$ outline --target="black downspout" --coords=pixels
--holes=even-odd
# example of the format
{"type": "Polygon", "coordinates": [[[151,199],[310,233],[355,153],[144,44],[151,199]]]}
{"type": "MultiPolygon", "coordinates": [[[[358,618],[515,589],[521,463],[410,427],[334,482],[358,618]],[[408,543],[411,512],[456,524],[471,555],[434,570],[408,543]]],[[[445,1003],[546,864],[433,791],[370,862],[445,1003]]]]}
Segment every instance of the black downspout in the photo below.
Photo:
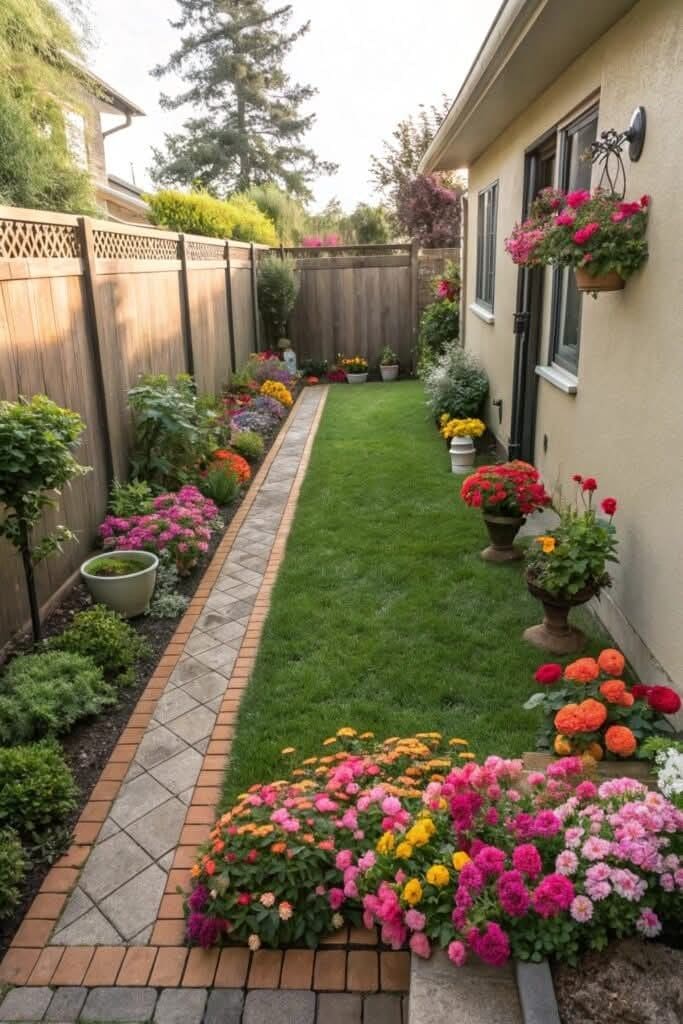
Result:
{"type": "MultiPolygon", "coordinates": [[[[527,289],[526,281],[518,291],[517,311],[513,315],[513,330],[515,341],[513,373],[513,389],[511,413],[511,431],[508,448],[508,459],[519,459],[522,443],[523,421],[526,397],[526,369],[530,314],[525,301],[527,289]]],[[[520,284],[527,273],[523,269],[520,273],[520,284]]]]}

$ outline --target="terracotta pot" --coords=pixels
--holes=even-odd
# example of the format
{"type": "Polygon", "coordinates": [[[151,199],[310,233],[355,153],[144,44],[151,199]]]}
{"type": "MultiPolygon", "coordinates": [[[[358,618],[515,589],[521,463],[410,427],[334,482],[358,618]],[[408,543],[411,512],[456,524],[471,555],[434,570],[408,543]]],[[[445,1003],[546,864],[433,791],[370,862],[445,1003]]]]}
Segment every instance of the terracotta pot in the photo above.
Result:
{"type": "Polygon", "coordinates": [[[589,292],[593,293],[602,292],[608,292],[622,290],[625,286],[625,280],[615,271],[611,271],[598,275],[591,275],[585,268],[577,268],[575,272],[577,289],[581,292],[589,292]]]}
{"type": "Polygon", "coordinates": [[[586,639],[583,632],[569,623],[568,618],[571,608],[584,604],[597,594],[597,588],[588,585],[571,598],[563,598],[549,593],[535,584],[527,576],[527,586],[530,593],[542,603],[544,611],[543,623],[527,628],[522,636],[537,647],[560,655],[578,652],[584,645],[586,639]]]}
{"type": "Polygon", "coordinates": [[[523,551],[519,548],[514,546],[513,542],[519,530],[525,523],[525,517],[498,516],[484,512],[483,516],[492,544],[481,552],[481,557],[485,560],[495,562],[506,562],[520,560],[523,556],[523,551]]]}

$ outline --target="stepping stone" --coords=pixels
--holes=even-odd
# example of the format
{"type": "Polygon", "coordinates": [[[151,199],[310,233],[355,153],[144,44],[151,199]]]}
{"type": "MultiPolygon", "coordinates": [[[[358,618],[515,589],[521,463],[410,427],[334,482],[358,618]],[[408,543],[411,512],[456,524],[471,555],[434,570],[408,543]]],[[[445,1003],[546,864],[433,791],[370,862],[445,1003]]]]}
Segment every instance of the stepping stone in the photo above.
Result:
{"type": "Polygon", "coordinates": [[[231,621],[230,615],[223,612],[219,612],[209,608],[202,613],[197,621],[197,625],[200,630],[207,632],[213,635],[217,629],[231,621]]]}
{"type": "MultiPolygon", "coordinates": [[[[80,887],[97,903],[152,863],[151,858],[123,831],[93,848],[80,877],[80,887]]],[[[144,781],[154,781],[145,776],[144,781]]],[[[167,800],[169,795],[163,790],[167,800]]]]}
{"type": "Polygon", "coordinates": [[[205,707],[201,706],[176,719],[170,723],[170,728],[187,743],[194,744],[198,741],[209,736],[213,729],[217,716],[205,707]]]}
{"type": "Polygon", "coordinates": [[[150,770],[150,774],[170,792],[177,795],[190,787],[194,787],[202,765],[202,756],[195,749],[187,748],[162,764],[150,770]]]}
{"type": "Polygon", "coordinates": [[[58,1022],[65,1024],[77,1021],[82,1007],[88,993],[87,989],[83,987],[65,986],[56,990],[45,1017],[45,1021],[58,1022]]]}
{"type": "Polygon", "coordinates": [[[95,905],[81,888],[77,886],[74,890],[65,905],[58,923],[59,928],[65,928],[79,918],[95,905]]]}
{"type": "MultiPolygon", "coordinates": [[[[151,730],[148,728],[138,748],[136,760],[144,769],[150,769],[162,763],[183,750],[185,745],[179,740],[177,735],[164,726],[160,725],[155,729],[151,730]]],[[[183,693],[182,688],[177,688],[170,691],[171,694],[178,692],[183,693]]],[[[181,696],[180,703],[182,704],[184,700],[181,696]]],[[[178,716],[183,713],[179,711],[178,716]]]]}
{"type": "Polygon", "coordinates": [[[155,1024],[201,1024],[203,1018],[207,995],[206,989],[166,989],[161,992],[156,1008],[154,1018],[155,1024]]]}
{"type": "Polygon", "coordinates": [[[98,844],[118,833],[121,830],[111,818],[107,818],[101,828],[96,841],[98,844]]]}
{"type": "MultiPolygon", "coordinates": [[[[162,724],[166,724],[195,707],[196,703],[188,693],[185,687],[190,684],[173,688],[163,694],[158,700],[154,714],[154,719],[162,724]]],[[[138,758],[141,764],[145,762],[138,758]]],[[[146,767],[153,767],[149,763],[146,767]]]]}
{"type": "Polygon", "coordinates": [[[190,683],[184,685],[181,692],[187,694],[198,704],[205,704],[224,693],[228,682],[224,676],[210,670],[206,675],[199,677],[190,683]]]}
{"type": "Polygon", "coordinates": [[[188,682],[205,672],[205,668],[201,663],[196,661],[193,657],[189,657],[179,663],[173,671],[170,677],[170,681],[176,685],[188,682]]]}
{"type": "Polygon", "coordinates": [[[147,1021],[152,1018],[157,996],[155,988],[132,987],[118,987],[96,988],[91,990],[82,1011],[82,1019],[97,1024],[101,1022],[138,1022],[147,1021]]]}
{"type": "Polygon", "coordinates": [[[473,960],[464,967],[454,969],[444,951],[438,951],[428,961],[412,955],[411,962],[409,1009],[410,1024],[439,1024],[452,1019],[455,1006],[459,1024],[524,1024],[512,964],[501,967],[491,967],[473,960]]]}
{"type": "Polygon", "coordinates": [[[60,930],[53,936],[52,941],[54,945],[77,946],[115,945],[121,944],[122,937],[97,907],[93,908],[66,928],[60,930]]]}
{"type": "Polygon", "coordinates": [[[195,628],[190,638],[185,645],[185,652],[195,657],[200,654],[210,649],[215,646],[217,642],[210,636],[200,631],[195,628]]]}
{"type": "MultiPolygon", "coordinates": [[[[122,829],[168,799],[169,795],[168,791],[153,778],[146,773],[123,787],[110,812],[111,816],[122,829]]],[[[161,731],[161,727],[153,733],[153,738],[161,731]]],[[[114,842],[118,837],[114,837],[108,842],[114,842]]],[[[199,708],[197,714],[205,709],[199,708]]]]}
{"type": "Polygon", "coordinates": [[[127,831],[155,861],[177,845],[186,814],[186,806],[178,799],[172,798],[147,814],[128,827],[127,831]]]}
{"type": "Polygon", "coordinates": [[[52,998],[52,990],[47,987],[24,987],[14,989],[6,995],[0,1006],[0,1021],[32,1021],[41,1020],[52,998]]]}
{"type": "Polygon", "coordinates": [[[150,925],[128,941],[128,944],[134,946],[142,946],[149,945],[150,940],[154,925],[150,925]]]}
{"type": "Polygon", "coordinates": [[[244,996],[241,990],[223,990],[215,989],[210,993],[203,1024],[240,1024],[244,1000],[244,996]]]}
{"type": "MultiPolygon", "coordinates": [[[[215,646],[197,655],[198,660],[201,660],[206,667],[227,676],[230,674],[238,653],[232,648],[225,645],[213,637],[215,646]]],[[[193,684],[184,684],[187,686],[193,684]]]]}
{"type": "Polygon", "coordinates": [[[246,995],[242,1024],[298,1024],[314,1024],[315,1018],[316,997],[313,992],[291,992],[280,990],[271,991],[253,990],[246,995]]]}
{"type": "Polygon", "coordinates": [[[166,875],[157,865],[153,864],[113,893],[100,904],[102,911],[112,922],[125,939],[129,939],[155,921],[166,884],[166,875]]]}
{"type": "Polygon", "coordinates": [[[216,629],[213,634],[215,638],[231,647],[238,649],[241,645],[241,641],[245,631],[245,627],[236,621],[232,621],[216,629]]]}

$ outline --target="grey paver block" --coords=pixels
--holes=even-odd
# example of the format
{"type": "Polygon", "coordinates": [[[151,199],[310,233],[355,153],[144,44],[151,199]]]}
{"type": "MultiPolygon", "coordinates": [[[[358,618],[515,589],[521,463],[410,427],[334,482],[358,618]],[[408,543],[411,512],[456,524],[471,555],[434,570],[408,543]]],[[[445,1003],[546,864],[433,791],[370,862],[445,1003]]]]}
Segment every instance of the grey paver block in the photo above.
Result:
{"type": "Polygon", "coordinates": [[[197,627],[201,630],[209,633],[212,635],[215,633],[216,629],[230,621],[230,615],[227,613],[215,611],[211,609],[206,609],[200,616],[197,622],[197,627]]]}
{"type": "Polygon", "coordinates": [[[191,787],[179,794],[179,798],[186,807],[191,803],[194,787],[191,787]]]}
{"type": "Polygon", "coordinates": [[[154,1017],[155,1024],[202,1024],[202,1020],[207,997],[206,989],[165,989],[161,993],[157,1002],[154,1017]]]}
{"type": "Polygon", "coordinates": [[[233,618],[233,609],[235,605],[239,603],[240,598],[229,590],[227,592],[214,589],[207,600],[206,607],[220,614],[227,619],[233,618]]]}
{"type": "Polygon", "coordinates": [[[176,846],[181,832],[186,813],[186,806],[176,798],[171,798],[128,827],[127,831],[151,857],[157,860],[163,855],[176,846]]]}
{"type": "Polygon", "coordinates": [[[402,1024],[402,1000],[401,995],[382,993],[367,996],[365,1000],[363,1020],[363,1024],[402,1024]]]}
{"type": "Polygon", "coordinates": [[[560,1019],[550,967],[547,961],[536,963],[515,961],[515,971],[520,1001],[523,1012],[525,1024],[560,1024],[560,1019]]]}
{"type": "Polygon", "coordinates": [[[110,818],[107,818],[103,824],[96,841],[97,844],[101,843],[115,835],[120,831],[120,827],[110,818]]]}
{"type": "MultiPolygon", "coordinates": [[[[167,872],[171,869],[174,857],[175,850],[171,850],[157,861],[161,869],[167,872]]],[[[189,800],[182,802],[189,804],[189,800]]],[[[188,792],[192,793],[192,789],[188,792]]]]}
{"type": "Polygon", "coordinates": [[[299,1024],[315,1024],[315,994],[311,992],[290,992],[279,990],[251,990],[245,1000],[242,1024],[299,1024]]]}
{"type": "Polygon", "coordinates": [[[86,945],[121,945],[121,937],[112,925],[97,908],[93,908],[68,926],[56,932],[52,940],[54,944],[67,946],[86,945]]]}
{"type": "Polygon", "coordinates": [[[148,987],[102,987],[91,990],[82,1011],[82,1018],[89,1022],[116,1022],[116,1024],[135,1024],[135,1022],[147,1021],[152,1017],[157,995],[156,990],[148,987]]]}
{"type": "Polygon", "coordinates": [[[64,1024],[77,1021],[88,992],[87,988],[81,987],[64,986],[56,990],[46,1013],[45,1020],[64,1024]]]}
{"type": "Polygon", "coordinates": [[[204,1024],[240,1024],[244,999],[242,990],[215,989],[210,993],[204,1019],[204,1024]]]}
{"type": "Polygon", "coordinates": [[[193,745],[195,749],[203,754],[205,754],[209,744],[210,740],[210,736],[207,736],[197,742],[193,745]]]}
{"type": "Polygon", "coordinates": [[[205,670],[204,666],[191,657],[187,657],[178,664],[171,674],[170,680],[178,685],[189,681],[196,676],[202,674],[205,670]]]}
{"type": "Polygon", "coordinates": [[[133,761],[130,766],[124,778],[124,783],[131,781],[139,776],[144,770],[141,765],[134,761],[133,761]]]}
{"type": "Polygon", "coordinates": [[[213,635],[222,642],[230,644],[230,646],[234,646],[234,641],[240,639],[243,635],[245,628],[235,621],[231,621],[214,630],[213,635]]]}
{"type": "Polygon", "coordinates": [[[171,722],[170,727],[175,733],[188,743],[193,744],[202,739],[209,736],[213,729],[215,723],[216,715],[204,706],[200,706],[171,722]]]}
{"type": "Polygon", "coordinates": [[[93,903],[84,891],[78,886],[70,896],[65,905],[59,920],[59,927],[64,928],[75,921],[93,907],[93,903]]]}
{"type": "MultiPolygon", "coordinates": [[[[163,725],[160,725],[152,731],[148,728],[137,750],[136,759],[143,768],[148,770],[170,758],[184,749],[184,745],[175,734],[163,725]]],[[[187,701],[181,698],[180,703],[186,705],[183,711],[178,711],[178,716],[188,710],[187,701]]],[[[183,693],[181,688],[170,689],[170,694],[183,693]]]]}
{"type": "MultiPolygon", "coordinates": [[[[169,793],[158,781],[149,774],[145,773],[122,788],[110,811],[111,817],[123,828],[168,799],[169,793]]],[[[160,730],[156,730],[153,735],[157,736],[160,730]]],[[[108,842],[113,842],[119,837],[115,837],[108,842]]],[[[92,895],[89,888],[85,886],[86,890],[92,895]]]]}
{"type": "Polygon", "coordinates": [[[187,748],[162,764],[150,770],[150,774],[170,792],[177,795],[189,787],[194,785],[201,769],[202,757],[194,750],[187,748]]]}
{"type": "MultiPolygon", "coordinates": [[[[195,707],[196,703],[188,693],[185,687],[191,684],[184,684],[166,691],[158,700],[154,714],[154,719],[163,725],[185,713],[195,707]]],[[[145,767],[152,767],[151,763],[145,767]]]]}
{"type": "Polygon", "coordinates": [[[195,657],[199,654],[204,652],[215,646],[216,642],[213,638],[206,634],[195,628],[185,646],[185,652],[195,657]]]}
{"type": "Polygon", "coordinates": [[[44,1014],[52,998],[52,990],[47,987],[25,987],[13,989],[8,993],[0,1006],[0,1022],[15,1021],[40,1021],[44,1014]]]}
{"type": "Polygon", "coordinates": [[[511,965],[503,967],[491,967],[474,960],[455,971],[444,951],[439,951],[429,960],[411,956],[409,1011],[410,1024],[443,1024],[457,1007],[459,1024],[481,1024],[492,1020],[499,1024],[522,1024],[523,1020],[516,984],[511,965]]]}
{"type": "MultiPolygon", "coordinates": [[[[319,995],[318,1010],[318,1021],[325,1024],[361,1024],[362,1016],[362,1001],[359,995],[343,993],[327,993],[319,995]]],[[[398,1024],[402,1024],[399,1019],[398,1024]]]]}
{"type": "MultiPolygon", "coordinates": [[[[123,831],[93,848],[81,874],[80,886],[96,903],[151,863],[150,857],[123,831]]],[[[137,780],[130,785],[137,785],[137,780]]]]}
{"type": "Polygon", "coordinates": [[[128,945],[136,946],[149,944],[154,925],[150,925],[144,929],[131,939],[127,940],[128,945]]]}
{"type": "Polygon", "coordinates": [[[189,695],[196,703],[205,704],[216,697],[224,693],[227,683],[226,677],[213,671],[209,671],[204,675],[183,686],[181,691],[189,695]]]}
{"type": "Polygon", "coordinates": [[[144,928],[155,921],[166,882],[166,874],[156,865],[152,865],[109,896],[100,904],[102,912],[108,917],[117,929],[126,939],[131,938],[144,928]]]}

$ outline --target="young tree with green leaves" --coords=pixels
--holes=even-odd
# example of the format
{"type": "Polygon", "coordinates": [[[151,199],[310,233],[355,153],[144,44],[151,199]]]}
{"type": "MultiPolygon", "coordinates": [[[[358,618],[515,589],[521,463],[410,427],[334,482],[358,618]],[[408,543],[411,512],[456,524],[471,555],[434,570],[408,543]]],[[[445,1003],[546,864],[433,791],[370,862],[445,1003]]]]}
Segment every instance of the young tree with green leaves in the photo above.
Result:
{"type": "Polygon", "coordinates": [[[199,112],[185,122],[182,131],[166,136],[166,151],[155,151],[154,179],[162,185],[190,185],[195,183],[219,195],[249,189],[252,185],[274,182],[296,196],[310,197],[309,183],[317,174],[334,172],[335,166],[321,160],[302,142],[316,115],[303,113],[301,107],[315,95],[315,88],[292,81],[284,69],[286,57],[296,42],[309,31],[310,22],[289,30],[294,5],[286,4],[270,10],[265,0],[177,0],[181,9],[180,18],[171,24],[183,33],[179,47],[153,73],[159,77],[171,72],[179,75],[188,86],[174,98],[162,94],[162,105],[169,110],[189,104],[199,112]]]}
{"type": "Polygon", "coordinates": [[[374,206],[364,203],[359,203],[347,219],[356,242],[360,244],[388,244],[392,238],[392,227],[386,211],[381,205],[374,206]]]}

